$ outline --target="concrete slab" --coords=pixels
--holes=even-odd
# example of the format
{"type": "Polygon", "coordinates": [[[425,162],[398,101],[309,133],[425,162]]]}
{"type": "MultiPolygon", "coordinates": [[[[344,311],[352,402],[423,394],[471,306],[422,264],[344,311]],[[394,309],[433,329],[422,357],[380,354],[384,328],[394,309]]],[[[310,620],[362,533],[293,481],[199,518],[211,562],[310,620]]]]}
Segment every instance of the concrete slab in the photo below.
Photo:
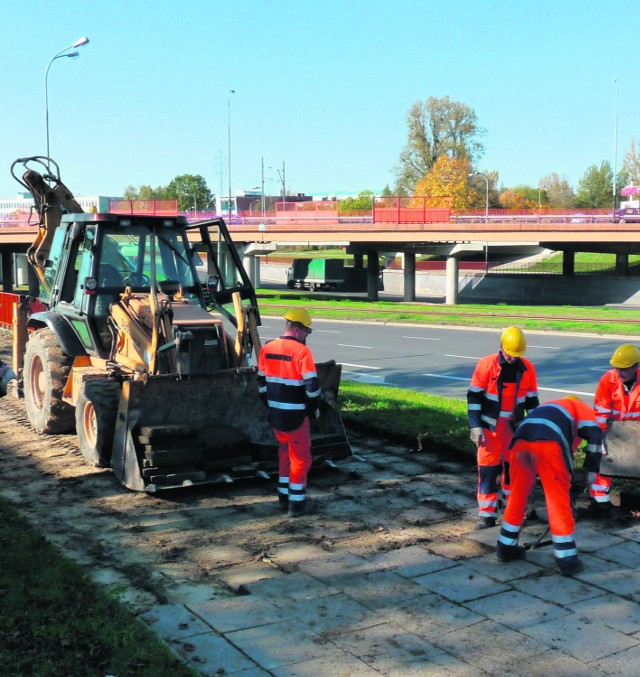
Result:
{"type": "MultiPolygon", "coordinates": [[[[430,640],[436,645],[478,669],[493,675],[502,675],[517,665],[528,666],[534,656],[542,652],[549,647],[535,639],[490,620],[486,620],[480,623],[436,637],[430,640]]],[[[522,675],[528,674],[523,670],[522,675]]]]}
{"type": "Polygon", "coordinates": [[[183,639],[195,635],[208,632],[212,629],[182,604],[174,604],[172,605],[158,605],[150,608],[139,616],[153,631],[166,641],[183,639]]]}
{"type": "Polygon", "coordinates": [[[616,563],[624,568],[632,568],[640,559],[640,543],[633,541],[622,541],[620,544],[596,550],[592,554],[602,558],[616,563]]]}
{"type": "Polygon", "coordinates": [[[265,563],[260,563],[240,565],[227,568],[219,574],[219,579],[232,590],[237,591],[246,585],[266,578],[275,578],[285,574],[282,571],[265,563]]]}
{"type": "Polygon", "coordinates": [[[282,613],[280,609],[270,602],[259,597],[249,596],[238,596],[227,599],[220,599],[197,603],[189,605],[190,610],[207,624],[216,630],[222,633],[276,623],[282,620],[282,613]]]}
{"type": "Polygon", "coordinates": [[[578,602],[568,605],[568,608],[586,618],[600,622],[613,629],[631,636],[640,631],[640,608],[637,603],[622,598],[616,595],[607,594],[596,598],[578,602]]]}
{"type": "Polygon", "coordinates": [[[464,565],[484,575],[505,583],[518,579],[532,577],[540,574],[541,570],[539,566],[531,562],[526,559],[503,563],[497,561],[495,553],[491,553],[486,555],[478,557],[466,559],[464,565]]]}
{"type": "Polygon", "coordinates": [[[375,554],[368,559],[378,567],[391,570],[401,576],[412,578],[455,566],[455,562],[445,557],[431,553],[425,548],[417,545],[375,554]]]}
{"type": "Polygon", "coordinates": [[[334,577],[332,586],[318,579],[301,572],[297,572],[274,579],[268,579],[252,583],[243,587],[244,590],[252,595],[256,595],[271,602],[277,606],[285,599],[301,602],[314,598],[338,594],[341,590],[340,576],[334,577]]]}
{"type": "Polygon", "coordinates": [[[380,676],[379,672],[349,653],[337,651],[332,656],[319,658],[279,668],[275,668],[269,673],[277,677],[318,677],[318,675],[336,677],[373,677],[380,676]]]}
{"type": "Polygon", "coordinates": [[[429,661],[418,661],[407,663],[397,666],[389,666],[388,671],[383,673],[389,677],[480,677],[487,674],[476,667],[447,653],[441,653],[430,658],[429,661]]]}
{"type": "Polygon", "coordinates": [[[174,640],[170,643],[172,647],[184,660],[189,666],[206,676],[213,676],[223,674],[235,675],[240,671],[249,669],[253,670],[259,667],[254,661],[250,659],[224,638],[211,631],[203,635],[181,640],[174,640]]]}
{"type": "Polygon", "coordinates": [[[348,573],[364,573],[373,571],[379,568],[375,563],[370,561],[365,558],[345,552],[338,553],[325,553],[324,557],[318,558],[312,560],[298,563],[300,570],[321,580],[328,579],[329,583],[335,576],[348,573]]]}
{"type": "Polygon", "coordinates": [[[608,675],[622,677],[630,677],[638,674],[638,667],[640,664],[640,646],[636,646],[629,649],[624,650],[599,660],[595,661],[590,665],[608,675]]]}
{"type": "Polygon", "coordinates": [[[454,567],[415,578],[415,582],[455,602],[464,602],[508,590],[508,586],[480,573],[465,565],[454,567]]]}
{"type": "Polygon", "coordinates": [[[640,644],[639,639],[633,639],[624,634],[606,626],[601,622],[596,622],[576,614],[570,614],[558,619],[523,628],[521,631],[530,637],[550,647],[554,647],[579,659],[588,663],[630,648],[640,644]]]}
{"type": "Polygon", "coordinates": [[[601,672],[595,668],[593,663],[588,664],[556,649],[551,648],[524,661],[517,661],[511,666],[506,666],[499,677],[605,677],[605,673],[601,672]]]}
{"type": "Polygon", "coordinates": [[[290,618],[280,623],[227,633],[226,638],[264,669],[269,670],[319,658],[325,658],[329,659],[336,654],[336,647],[322,639],[318,634],[313,632],[299,623],[292,623],[290,618]]]}
{"type": "Polygon", "coordinates": [[[411,580],[396,574],[389,570],[369,572],[364,574],[345,574],[337,576],[332,579],[333,584],[342,589],[344,593],[369,609],[379,611],[396,608],[399,603],[406,599],[428,594],[428,589],[411,580]]]}
{"type": "Polygon", "coordinates": [[[575,535],[579,551],[584,553],[597,551],[603,548],[612,547],[624,542],[624,539],[618,535],[597,529],[590,523],[578,521],[576,524],[575,535]]]}
{"type": "Polygon", "coordinates": [[[518,629],[541,622],[567,615],[569,611],[558,605],[537,598],[524,592],[512,591],[506,591],[480,599],[466,602],[465,606],[475,612],[512,629],[518,629]]]}
{"type": "Polygon", "coordinates": [[[587,599],[591,599],[604,594],[601,588],[590,585],[584,581],[570,577],[564,577],[558,574],[553,574],[512,581],[511,583],[516,589],[538,598],[557,604],[567,605],[587,599]]]}

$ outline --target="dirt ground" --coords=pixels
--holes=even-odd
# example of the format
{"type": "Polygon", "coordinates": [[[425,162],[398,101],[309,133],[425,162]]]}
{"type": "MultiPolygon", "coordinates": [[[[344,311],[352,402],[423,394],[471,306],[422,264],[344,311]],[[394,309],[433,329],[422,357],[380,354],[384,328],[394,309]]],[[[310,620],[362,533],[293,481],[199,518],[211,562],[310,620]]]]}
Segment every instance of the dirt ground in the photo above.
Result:
{"type": "MultiPolygon", "coordinates": [[[[135,611],[150,605],[172,601],[190,592],[211,597],[236,594],[244,584],[296,569],[294,552],[302,558],[309,549],[366,554],[403,548],[418,543],[441,555],[469,557],[491,548],[464,536],[476,529],[475,469],[433,454],[349,433],[355,456],[339,463],[338,469],[323,468],[311,472],[308,492],[316,507],[311,515],[292,521],[277,508],[275,478],[179,489],[155,494],[133,492],[119,485],[111,470],[89,467],[80,453],[75,435],[41,436],[30,429],[23,402],[8,396],[0,401],[0,495],[13,501],[49,540],[90,571],[96,580],[116,590],[135,611]]],[[[8,335],[1,336],[0,356],[9,359],[8,335]]]]}

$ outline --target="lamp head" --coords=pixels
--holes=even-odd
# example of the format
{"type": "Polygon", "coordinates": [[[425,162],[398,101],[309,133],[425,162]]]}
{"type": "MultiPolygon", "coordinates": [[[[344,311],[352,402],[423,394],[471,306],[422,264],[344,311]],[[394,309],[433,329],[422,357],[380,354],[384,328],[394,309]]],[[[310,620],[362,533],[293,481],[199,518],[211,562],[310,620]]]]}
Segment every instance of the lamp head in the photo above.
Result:
{"type": "Polygon", "coordinates": [[[80,38],[77,41],[72,44],[72,48],[76,48],[85,45],[89,43],[89,41],[88,37],[84,36],[80,38]]]}

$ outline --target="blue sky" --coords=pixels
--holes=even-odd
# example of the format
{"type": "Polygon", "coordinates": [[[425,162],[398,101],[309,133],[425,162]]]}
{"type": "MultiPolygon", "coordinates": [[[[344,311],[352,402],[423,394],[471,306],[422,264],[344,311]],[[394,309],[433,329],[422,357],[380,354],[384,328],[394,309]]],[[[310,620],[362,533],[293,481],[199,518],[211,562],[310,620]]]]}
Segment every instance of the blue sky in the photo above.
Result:
{"type": "Polygon", "coordinates": [[[267,193],[278,193],[280,177],[271,167],[286,168],[287,189],[308,193],[376,191],[394,183],[393,169],[407,137],[406,114],[414,101],[447,95],[472,107],[486,133],[479,171],[498,170],[503,185],[536,184],[545,175],[554,171],[575,185],[590,165],[614,159],[617,90],[618,169],[632,138],[640,138],[640,92],[637,82],[638,4],[627,0],[392,0],[284,0],[80,1],[3,0],[0,10],[2,33],[0,40],[0,198],[14,197],[18,188],[8,171],[15,158],[45,153],[45,71],[53,56],[83,35],[90,39],[78,59],[57,59],[48,76],[50,153],[61,166],[63,180],[75,194],[121,195],[126,185],[165,185],[180,173],[202,174],[213,193],[227,193],[227,147],[231,119],[231,190],[260,186],[263,156],[267,193]]]}

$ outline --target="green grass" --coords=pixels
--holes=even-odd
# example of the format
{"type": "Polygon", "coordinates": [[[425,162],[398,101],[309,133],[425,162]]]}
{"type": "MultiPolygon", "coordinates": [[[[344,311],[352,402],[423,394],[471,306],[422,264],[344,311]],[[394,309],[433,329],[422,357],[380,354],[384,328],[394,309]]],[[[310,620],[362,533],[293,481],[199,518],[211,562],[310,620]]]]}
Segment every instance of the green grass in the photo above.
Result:
{"type": "Polygon", "coordinates": [[[0,500],[0,665],[5,676],[36,675],[40,677],[85,677],[89,675],[145,676],[154,677],[164,674],[174,677],[192,677],[197,675],[177,659],[142,622],[134,619],[123,605],[90,580],[85,571],[64,556],[29,525],[7,501],[0,500]]]}

